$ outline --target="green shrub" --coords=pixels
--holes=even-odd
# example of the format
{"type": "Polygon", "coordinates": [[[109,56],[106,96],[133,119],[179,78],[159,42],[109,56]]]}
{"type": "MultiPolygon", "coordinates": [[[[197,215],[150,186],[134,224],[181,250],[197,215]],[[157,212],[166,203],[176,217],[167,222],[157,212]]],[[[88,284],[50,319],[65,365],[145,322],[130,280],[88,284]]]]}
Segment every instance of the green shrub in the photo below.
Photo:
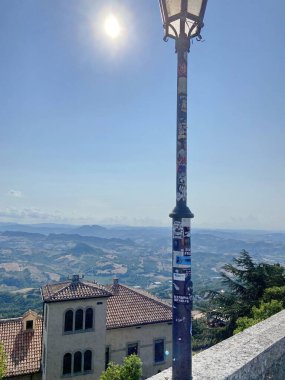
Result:
{"type": "Polygon", "coordinates": [[[112,362],[109,363],[107,370],[102,373],[100,380],[140,380],[142,373],[142,363],[140,358],[136,355],[131,355],[124,358],[123,365],[119,365],[112,362]]]}

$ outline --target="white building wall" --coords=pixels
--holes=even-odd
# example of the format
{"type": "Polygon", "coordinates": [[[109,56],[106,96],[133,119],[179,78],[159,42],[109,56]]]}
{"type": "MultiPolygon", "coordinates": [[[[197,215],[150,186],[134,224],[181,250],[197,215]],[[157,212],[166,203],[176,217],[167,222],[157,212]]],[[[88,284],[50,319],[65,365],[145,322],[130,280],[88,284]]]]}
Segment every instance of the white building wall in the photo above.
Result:
{"type": "Polygon", "coordinates": [[[83,352],[89,349],[92,351],[92,372],[84,375],[76,374],[74,377],[77,380],[99,380],[101,374],[104,369],[105,365],[106,325],[106,298],[96,298],[94,299],[86,299],[71,301],[54,302],[45,304],[45,313],[47,316],[47,324],[44,320],[43,329],[43,356],[42,360],[43,366],[43,380],[58,380],[65,377],[72,378],[73,376],[67,375],[63,377],[62,373],[63,357],[65,353],[69,353],[73,354],[77,351],[83,352]],[[94,329],[88,331],[64,332],[64,317],[67,310],[71,309],[75,312],[79,308],[85,309],[92,306],[94,314],[94,329]]]}
{"type": "Polygon", "coordinates": [[[172,326],[168,323],[157,323],[155,324],[150,324],[137,327],[131,327],[112,329],[107,330],[106,339],[106,345],[110,350],[110,361],[120,364],[123,362],[123,358],[127,355],[127,344],[138,342],[138,355],[141,359],[143,364],[143,378],[149,377],[171,366],[172,348],[172,326]],[[158,339],[164,339],[166,353],[164,362],[156,364],[154,360],[154,341],[158,339]]]}

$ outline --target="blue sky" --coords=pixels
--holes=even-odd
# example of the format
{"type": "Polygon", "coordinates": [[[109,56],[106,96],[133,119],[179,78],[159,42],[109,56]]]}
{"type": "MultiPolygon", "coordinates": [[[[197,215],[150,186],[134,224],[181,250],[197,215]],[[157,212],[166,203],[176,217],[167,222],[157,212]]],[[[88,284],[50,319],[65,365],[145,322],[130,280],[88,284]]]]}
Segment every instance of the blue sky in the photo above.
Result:
{"type": "MultiPolygon", "coordinates": [[[[0,158],[1,166],[0,189],[0,221],[15,221],[21,223],[53,222],[145,225],[170,225],[169,212],[173,209],[175,201],[176,58],[173,41],[164,42],[158,2],[154,0],[0,0],[0,158]],[[110,13],[116,14],[123,29],[119,39],[111,40],[103,33],[104,18],[110,13]]],[[[285,0],[243,0],[237,1],[209,0],[202,34],[205,41],[193,43],[189,57],[188,106],[188,204],[195,215],[193,227],[272,229],[285,231],[285,148],[284,66],[285,0]]]]}

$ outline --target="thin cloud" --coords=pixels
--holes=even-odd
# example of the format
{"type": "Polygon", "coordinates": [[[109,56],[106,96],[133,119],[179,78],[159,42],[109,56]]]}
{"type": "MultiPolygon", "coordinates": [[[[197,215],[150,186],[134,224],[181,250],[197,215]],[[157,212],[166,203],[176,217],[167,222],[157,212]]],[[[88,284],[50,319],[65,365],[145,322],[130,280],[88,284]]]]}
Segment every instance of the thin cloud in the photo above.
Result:
{"type": "Polygon", "coordinates": [[[13,197],[20,198],[22,197],[22,193],[21,191],[10,189],[12,190],[9,190],[8,194],[13,197]]]}
{"type": "Polygon", "coordinates": [[[35,208],[26,208],[20,209],[12,208],[8,208],[4,210],[0,210],[0,218],[10,219],[15,220],[19,220],[23,221],[26,220],[47,221],[63,221],[64,219],[60,214],[56,212],[54,213],[49,213],[39,209],[35,208]]]}

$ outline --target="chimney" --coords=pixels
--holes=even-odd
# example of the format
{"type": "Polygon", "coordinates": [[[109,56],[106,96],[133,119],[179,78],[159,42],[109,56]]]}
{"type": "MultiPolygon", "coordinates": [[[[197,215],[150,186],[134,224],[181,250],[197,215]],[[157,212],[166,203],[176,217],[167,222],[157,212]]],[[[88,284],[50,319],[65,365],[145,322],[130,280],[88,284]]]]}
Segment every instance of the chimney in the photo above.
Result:
{"type": "Polygon", "coordinates": [[[71,279],[73,284],[78,284],[79,282],[80,276],[76,274],[73,274],[71,279]]]}
{"type": "Polygon", "coordinates": [[[118,294],[119,288],[119,280],[118,278],[114,278],[113,280],[112,291],[113,295],[118,294]]]}

